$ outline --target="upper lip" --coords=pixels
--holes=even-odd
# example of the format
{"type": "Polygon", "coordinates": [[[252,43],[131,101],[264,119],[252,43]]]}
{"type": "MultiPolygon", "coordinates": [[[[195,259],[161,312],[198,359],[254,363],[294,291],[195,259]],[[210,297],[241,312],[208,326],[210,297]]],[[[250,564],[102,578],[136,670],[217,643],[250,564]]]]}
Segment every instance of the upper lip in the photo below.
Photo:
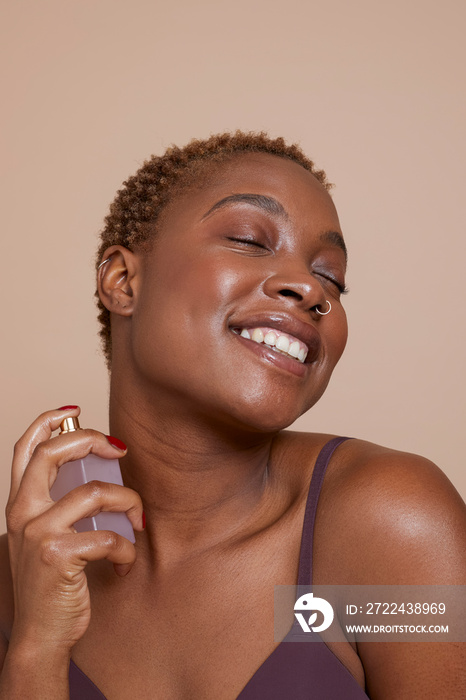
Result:
{"type": "Polygon", "coordinates": [[[315,360],[320,350],[321,344],[320,334],[314,326],[310,324],[300,320],[289,314],[281,312],[260,312],[248,316],[242,320],[234,320],[229,323],[230,328],[246,329],[260,327],[270,327],[288,334],[299,340],[308,347],[308,353],[306,359],[306,363],[315,360]]]}

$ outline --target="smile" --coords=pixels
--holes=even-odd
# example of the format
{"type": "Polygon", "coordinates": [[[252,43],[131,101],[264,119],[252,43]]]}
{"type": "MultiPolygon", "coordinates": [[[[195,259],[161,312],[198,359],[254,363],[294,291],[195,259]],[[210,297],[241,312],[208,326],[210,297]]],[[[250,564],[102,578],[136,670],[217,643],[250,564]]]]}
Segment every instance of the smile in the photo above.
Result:
{"type": "Polygon", "coordinates": [[[254,328],[233,328],[232,331],[238,335],[259,344],[264,344],[274,351],[294,359],[301,363],[304,363],[308,353],[308,348],[303,342],[292,336],[276,329],[264,327],[258,327],[254,328]]]}

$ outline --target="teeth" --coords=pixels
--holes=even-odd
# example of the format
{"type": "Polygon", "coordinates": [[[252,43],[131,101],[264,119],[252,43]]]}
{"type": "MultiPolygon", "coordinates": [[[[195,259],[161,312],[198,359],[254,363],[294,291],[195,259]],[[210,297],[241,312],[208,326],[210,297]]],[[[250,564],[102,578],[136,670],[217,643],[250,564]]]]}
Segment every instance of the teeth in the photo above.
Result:
{"type": "Polygon", "coordinates": [[[301,341],[291,338],[286,334],[282,334],[278,331],[274,331],[266,328],[260,328],[248,329],[244,328],[240,332],[238,328],[234,332],[247,339],[250,339],[259,344],[264,343],[275,351],[285,355],[290,356],[303,364],[308,353],[308,348],[301,341]]]}
{"type": "Polygon", "coordinates": [[[277,342],[277,338],[276,334],[271,331],[267,332],[263,340],[264,343],[270,346],[273,346],[277,345],[278,346],[277,342]]]}
{"type": "Polygon", "coordinates": [[[290,342],[286,336],[280,335],[276,343],[276,347],[283,352],[287,353],[289,352],[290,342]]]}

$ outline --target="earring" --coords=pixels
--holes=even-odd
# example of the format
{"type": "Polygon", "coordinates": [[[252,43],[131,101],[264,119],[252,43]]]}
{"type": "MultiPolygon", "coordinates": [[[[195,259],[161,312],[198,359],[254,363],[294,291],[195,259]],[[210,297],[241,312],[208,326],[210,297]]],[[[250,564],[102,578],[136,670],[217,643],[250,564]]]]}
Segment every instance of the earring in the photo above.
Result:
{"type": "Polygon", "coordinates": [[[111,260],[111,257],[108,258],[100,263],[98,266],[97,270],[99,270],[103,265],[111,260]]]}
{"type": "Polygon", "coordinates": [[[324,316],[330,313],[332,307],[330,301],[326,300],[326,302],[328,305],[328,310],[325,312],[323,312],[319,311],[318,304],[315,308],[317,314],[324,316]]]}

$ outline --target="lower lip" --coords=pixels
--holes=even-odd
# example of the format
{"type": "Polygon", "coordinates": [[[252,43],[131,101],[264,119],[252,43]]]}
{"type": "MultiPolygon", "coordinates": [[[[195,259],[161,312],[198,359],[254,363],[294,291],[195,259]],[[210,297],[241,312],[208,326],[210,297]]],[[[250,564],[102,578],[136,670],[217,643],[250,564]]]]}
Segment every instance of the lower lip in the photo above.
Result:
{"type": "Polygon", "coordinates": [[[307,365],[284,355],[273,350],[267,345],[257,343],[240,335],[234,334],[236,338],[253,352],[261,358],[269,362],[278,368],[289,372],[299,377],[305,376],[307,372],[307,365]]]}

